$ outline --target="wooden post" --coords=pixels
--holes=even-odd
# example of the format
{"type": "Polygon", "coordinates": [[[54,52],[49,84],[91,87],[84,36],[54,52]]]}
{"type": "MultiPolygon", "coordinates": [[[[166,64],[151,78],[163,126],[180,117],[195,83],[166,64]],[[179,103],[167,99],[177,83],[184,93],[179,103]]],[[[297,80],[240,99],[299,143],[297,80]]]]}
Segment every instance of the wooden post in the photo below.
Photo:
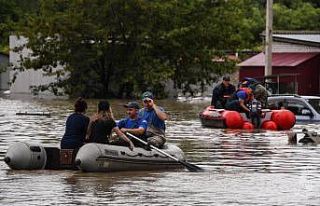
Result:
{"type": "Polygon", "coordinates": [[[272,6],[273,4],[273,0],[267,0],[266,11],[266,27],[265,46],[265,76],[273,75],[272,74],[272,34],[273,16],[272,6]]]}

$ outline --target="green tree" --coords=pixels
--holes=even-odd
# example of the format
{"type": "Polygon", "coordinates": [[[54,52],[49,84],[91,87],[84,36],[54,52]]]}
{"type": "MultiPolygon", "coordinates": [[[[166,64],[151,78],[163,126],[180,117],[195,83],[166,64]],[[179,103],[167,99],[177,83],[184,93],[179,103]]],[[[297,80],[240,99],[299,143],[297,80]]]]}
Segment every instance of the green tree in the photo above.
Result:
{"type": "Polygon", "coordinates": [[[288,4],[283,4],[277,3],[273,5],[274,13],[274,29],[281,30],[320,30],[320,8],[315,7],[314,4],[300,0],[296,0],[288,4]]]}
{"type": "Polygon", "coordinates": [[[23,23],[25,19],[28,16],[35,13],[37,11],[38,7],[38,0],[27,0],[29,1],[21,0],[0,0],[0,51],[7,53],[9,53],[9,37],[10,33],[16,31],[17,25],[18,22],[23,23]]]}
{"type": "Polygon", "coordinates": [[[253,47],[256,43],[256,37],[255,32],[257,31],[258,25],[254,23],[255,20],[262,21],[259,10],[246,6],[252,1],[222,1],[190,1],[191,7],[187,5],[185,1],[176,7],[180,18],[178,18],[178,27],[168,32],[170,45],[174,45],[167,50],[172,53],[172,63],[176,63],[174,79],[177,87],[182,89],[186,92],[193,92],[190,85],[199,83],[202,86],[210,84],[215,81],[217,76],[227,72],[232,72],[235,68],[235,62],[227,58],[228,53],[253,47]]]}
{"type": "Polygon", "coordinates": [[[13,27],[13,25],[12,21],[17,20],[18,16],[14,9],[14,3],[10,1],[2,0],[0,0],[0,51],[7,53],[8,53],[8,38],[9,34],[13,27]]]}
{"type": "Polygon", "coordinates": [[[57,88],[62,87],[67,94],[94,97],[103,97],[112,95],[137,94],[146,89],[151,89],[158,93],[163,93],[163,89],[167,80],[171,79],[175,82],[175,86],[187,92],[193,92],[191,85],[196,84],[203,86],[212,82],[217,75],[233,71],[235,63],[227,58],[228,53],[256,46],[263,19],[258,7],[248,7],[254,0],[235,0],[231,1],[219,0],[185,0],[181,1],[159,0],[150,1],[136,0],[111,0],[107,1],[91,0],[47,0],[41,2],[37,15],[29,15],[22,34],[29,39],[28,47],[33,51],[33,57],[24,59],[23,66],[27,69],[31,68],[44,71],[48,75],[55,75],[58,80],[54,83],[36,88],[41,90],[48,89],[57,93],[57,88]],[[57,71],[52,68],[57,65],[63,65],[65,69],[57,71]]]}

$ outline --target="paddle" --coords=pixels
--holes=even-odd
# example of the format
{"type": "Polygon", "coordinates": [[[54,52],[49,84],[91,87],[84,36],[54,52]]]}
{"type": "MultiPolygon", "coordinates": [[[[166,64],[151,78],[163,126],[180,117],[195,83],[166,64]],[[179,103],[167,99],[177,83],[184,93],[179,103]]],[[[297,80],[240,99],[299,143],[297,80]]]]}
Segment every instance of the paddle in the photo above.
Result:
{"type": "Polygon", "coordinates": [[[153,149],[162,154],[172,159],[186,167],[189,171],[194,172],[198,172],[203,171],[203,169],[193,164],[189,163],[185,161],[182,161],[176,158],[160,149],[152,145],[150,145],[146,142],[135,136],[128,132],[126,132],[127,135],[140,142],[144,144],[145,145],[149,146],[153,149]]]}

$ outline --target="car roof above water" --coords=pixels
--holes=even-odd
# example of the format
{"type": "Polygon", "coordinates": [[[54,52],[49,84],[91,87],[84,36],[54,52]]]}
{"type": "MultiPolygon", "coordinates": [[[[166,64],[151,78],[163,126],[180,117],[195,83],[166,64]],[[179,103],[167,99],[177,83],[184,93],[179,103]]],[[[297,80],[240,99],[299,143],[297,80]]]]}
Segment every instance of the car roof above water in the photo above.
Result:
{"type": "Polygon", "coordinates": [[[320,96],[301,96],[302,98],[307,99],[320,99],[320,96]]]}
{"type": "Polygon", "coordinates": [[[272,95],[267,98],[273,99],[288,98],[288,99],[291,98],[295,98],[310,99],[319,99],[320,101],[320,96],[308,96],[306,95],[302,96],[295,94],[275,94],[277,95],[272,95]]]}

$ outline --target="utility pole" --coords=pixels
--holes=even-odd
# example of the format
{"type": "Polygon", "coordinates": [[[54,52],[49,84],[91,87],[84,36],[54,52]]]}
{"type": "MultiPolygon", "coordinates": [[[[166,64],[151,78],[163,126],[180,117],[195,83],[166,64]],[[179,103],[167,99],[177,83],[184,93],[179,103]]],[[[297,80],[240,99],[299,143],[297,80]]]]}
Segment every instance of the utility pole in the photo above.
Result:
{"type": "Polygon", "coordinates": [[[273,4],[273,0],[267,0],[266,5],[266,26],[265,45],[265,76],[273,75],[272,74],[272,36],[273,14],[272,6],[273,4]]]}

